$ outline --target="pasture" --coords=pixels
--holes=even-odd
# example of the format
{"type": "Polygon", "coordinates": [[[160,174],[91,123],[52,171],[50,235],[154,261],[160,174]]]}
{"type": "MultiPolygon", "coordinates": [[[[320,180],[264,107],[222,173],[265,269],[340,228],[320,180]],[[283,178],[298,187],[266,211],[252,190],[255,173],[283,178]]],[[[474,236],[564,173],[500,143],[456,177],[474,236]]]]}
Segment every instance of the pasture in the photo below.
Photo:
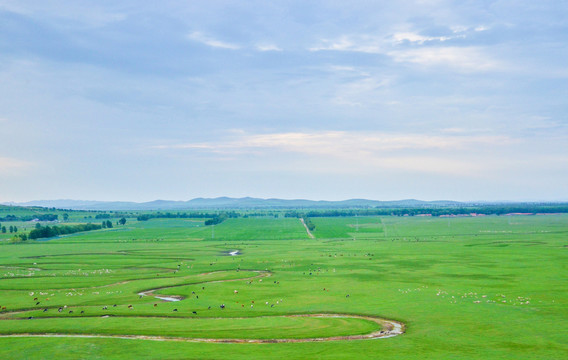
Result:
{"type": "Polygon", "coordinates": [[[139,223],[130,218],[125,226],[83,233],[52,240],[0,245],[0,357],[4,359],[148,358],[161,359],[258,359],[273,358],[369,359],[384,358],[411,359],[561,359],[568,355],[568,215],[500,216],[450,218],[373,216],[361,217],[313,218],[315,239],[310,239],[298,218],[231,218],[213,227],[203,225],[203,219],[153,219],[139,223]],[[393,331],[393,324],[403,324],[403,335],[393,331]],[[373,339],[362,339],[370,334],[377,334],[373,339]]]}

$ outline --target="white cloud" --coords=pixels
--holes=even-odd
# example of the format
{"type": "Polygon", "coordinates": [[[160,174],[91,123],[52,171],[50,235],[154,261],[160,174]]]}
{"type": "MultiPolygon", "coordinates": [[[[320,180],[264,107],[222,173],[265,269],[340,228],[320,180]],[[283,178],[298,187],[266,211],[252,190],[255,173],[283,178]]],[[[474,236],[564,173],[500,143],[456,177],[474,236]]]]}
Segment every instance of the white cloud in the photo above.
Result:
{"type": "Polygon", "coordinates": [[[187,36],[189,39],[206,45],[211,47],[218,48],[234,50],[237,50],[241,48],[239,45],[234,44],[221,41],[197,31],[191,33],[187,36]]]}
{"type": "Polygon", "coordinates": [[[468,29],[468,27],[464,26],[453,26],[449,28],[451,29],[453,33],[462,33],[467,31],[468,29]]]}
{"type": "Polygon", "coordinates": [[[390,51],[388,54],[397,62],[412,63],[427,66],[447,66],[465,71],[485,71],[494,69],[499,67],[499,63],[488,55],[486,55],[482,49],[478,47],[425,47],[427,48],[410,49],[390,51]]]}
{"type": "Polygon", "coordinates": [[[354,37],[344,35],[339,38],[334,40],[324,39],[321,40],[319,45],[309,48],[309,51],[343,51],[367,53],[376,54],[384,52],[383,48],[379,39],[367,35],[354,37]]]}
{"type": "Polygon", "coordinates": [[[255,46],[257,50],[263,52],[271,51],[275,51],[279,52],[283,50],[279,47],[273,44],[259,44],[255,46]]]}
{"type": "Polygon", "coordinates": [[[465,35],[447,36],[426,36],[422,35],[412,32],[402,32],[398,33],[395,33],[392,37],[395,44],[399,44],[407,41],[413,43],[422,44],[426,42],[437,41],[442,42],[458,38],[465,38],[465,35]]]}
{"type": "Polygon", "coordinates": [[[234,131],[232,139],[219,142],[193,143],[173,145],[160,145],[153,148],[166,149],[170,148],[179,149],[247,149],[272,148],[290,152],[316,153],[333,155],[354,152],[365,152],[372,153],[380,151],[389,151],[409,149],[425,150],[430,149],[465,149],[472,145],[488,144],[497,145],[512,142],[510,138],[496,135],[486,136],[458,136],[436,135],[406,134],[375,132],[347,131],[295,132],[260,134],[250,134],[240,131],[234,131]]]}
{"type": "Polygon", "coordinates": [[[0,157],[0,176],[5,175],[14,175],[18,174],[22,171],[27,170],[32,164],[28,162],[13,158],[4,157],[0,157]]]}
{"type": "Polygon", "coordinates": [[[412,171],[460,174],[480,172],[480,167],[474,166],[462,158],[454,156],[456,152],[468,154],[474,153],[476,149],[491,146],[502,146],[515,141],[503,136],[470,136],[405,134],[353,131],[324,131],[322,132],[293,132],[261,134],[234,133],[234,136],[224,141],[214,142],[154,146],[158,149],[190,149],[231,156],[246,155],[264,155],[277,153],[300,154],[320,159],[324,163],[329,163],[350,168],[356,167],[363,169],[369,166],[374,167],[412,171]]]}

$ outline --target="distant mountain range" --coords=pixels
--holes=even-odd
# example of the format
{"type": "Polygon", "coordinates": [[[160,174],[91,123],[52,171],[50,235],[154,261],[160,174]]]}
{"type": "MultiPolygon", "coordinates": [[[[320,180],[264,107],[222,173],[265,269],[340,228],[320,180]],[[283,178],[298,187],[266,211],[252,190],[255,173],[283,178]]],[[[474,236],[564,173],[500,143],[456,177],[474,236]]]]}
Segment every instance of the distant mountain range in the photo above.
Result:
{"type": "Polygon", "coordinates": [[[452,207],[472,204],[452,201],[424,201],[412,199],[393,201],[382,201],[362,199],[352,199],[340,201],[319,201],[300,199],[289,200],[272,198],[267,199],[247,197],[241,198],[219,197],[217,198],[197,198],[187,201],[180,201],[158,200],[140,203],[132,202],[116,202],[69,200],[40,200],[21,203],[11,203],[5,205],[29,206],[76,210],[126,211],[131,210],[161,210],[168,211],[210,209],[254,209],[283,208],[393,208],[410,207],[414,208],[429,207],[452,207]]]}

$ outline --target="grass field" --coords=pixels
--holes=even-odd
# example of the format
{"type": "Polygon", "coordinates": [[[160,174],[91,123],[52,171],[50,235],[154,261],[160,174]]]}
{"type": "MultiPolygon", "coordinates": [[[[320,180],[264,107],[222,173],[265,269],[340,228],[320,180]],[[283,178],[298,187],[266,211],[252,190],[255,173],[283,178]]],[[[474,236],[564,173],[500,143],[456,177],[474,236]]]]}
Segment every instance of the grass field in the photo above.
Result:
{"type": "Polygon", "coordinates": [[[0,306],[5,307],[0,314],[0,359],[152,358],[157,359],[258,359],[271,358],[372,359],[383,358],[412,359],[560,359],[568,357],[568,215],[541,216],[499,216],[451,218],[413,217],[361,217],[313,218],[315,239],[310,239],[297,218],[231,218],[214,227],[203,225],[203,219],[153,219],[142,222],[129,220],[126,226],[72,235],[53,240],[10,244],[6,240],[0,248],[0,306]],[[308,339],[359,335],[389,329],[364,317],[396,320],[405,324],[405,334],[387,338],[293,343],[219,343],[154,340],[158,337],[213,339],[308,339]],[[145,336],[149,338],[29,337],[24,334],[145,336]],[[307,314],[344,314],[344,317],[289,316],[307,314]],[[163,301],[154,296],[181,298],[174,302],[163,301]],[[239,250],[237,257],[227,254],[239,250]],[[5,337],[14,333],[21,337],[5,337]]]}

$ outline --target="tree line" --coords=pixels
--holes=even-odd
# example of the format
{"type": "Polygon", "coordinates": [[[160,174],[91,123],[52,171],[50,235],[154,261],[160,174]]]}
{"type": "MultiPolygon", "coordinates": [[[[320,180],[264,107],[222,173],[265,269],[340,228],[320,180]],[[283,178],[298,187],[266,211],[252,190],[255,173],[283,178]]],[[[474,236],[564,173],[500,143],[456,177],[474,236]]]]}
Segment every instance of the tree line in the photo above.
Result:
{"type": "Polygon", "coordinates": [[[58,220],[58,215],[56,214],[40,214],[28,215],[18,216],[9,214],[4,217],[0,217],[0,221],[31,221],[36,219],[40,221],[53,221],[58,220]]]}
{"type": "Polygon", "coordinates": [[[17,233],[18,231],[18,230],[17,226],[13,226],[11,225],[7,228],[6,226],[2,226],[0,223],[0,231],[3,233],[7,233],[9,229],[10,234],[11,233],[17,233]]]}
{"type": "Polygon", "coordinates": [[[479,214],[488,215],[505,215],[513,213],[535,214],[568,213],[568,204],[515,204],[513,205],[489,205],[465,207],[415,208],[398,208],[394,209],[380,208],[358,209],[342,209],[312,210],[304,212],[293,211],[288,211],[284,213],[284,217],[327,217],[360,216],[414,216],[421,215],[442,216],[479,214]]]}
{"type": "Polygon", "coordinates": [[[206,212],[172,213],[168,212],[164,213],[160,212],[143,214],[137,216],[137,221],[145,221],[156,218],[180,218],[184,219],[189,218],[208,218],[212,219],[221,217],[228,218],[237,218],[241,216],[238,212],[232,211],[225,212],[218,212],[214,213],[206,212]]]}
{"type": "Polygon", "coordinates": [[[42,226],[41,224],[37,224],[35,229],[31,230],[28,236],[29,239],[33,240],[41,238],[47,238],[54,237],[60,235],[64,235],[87,231],[98,230],[102,228],[102,225],[92,224],[87,224],[70,225],[54,226],[42,226]]]}

